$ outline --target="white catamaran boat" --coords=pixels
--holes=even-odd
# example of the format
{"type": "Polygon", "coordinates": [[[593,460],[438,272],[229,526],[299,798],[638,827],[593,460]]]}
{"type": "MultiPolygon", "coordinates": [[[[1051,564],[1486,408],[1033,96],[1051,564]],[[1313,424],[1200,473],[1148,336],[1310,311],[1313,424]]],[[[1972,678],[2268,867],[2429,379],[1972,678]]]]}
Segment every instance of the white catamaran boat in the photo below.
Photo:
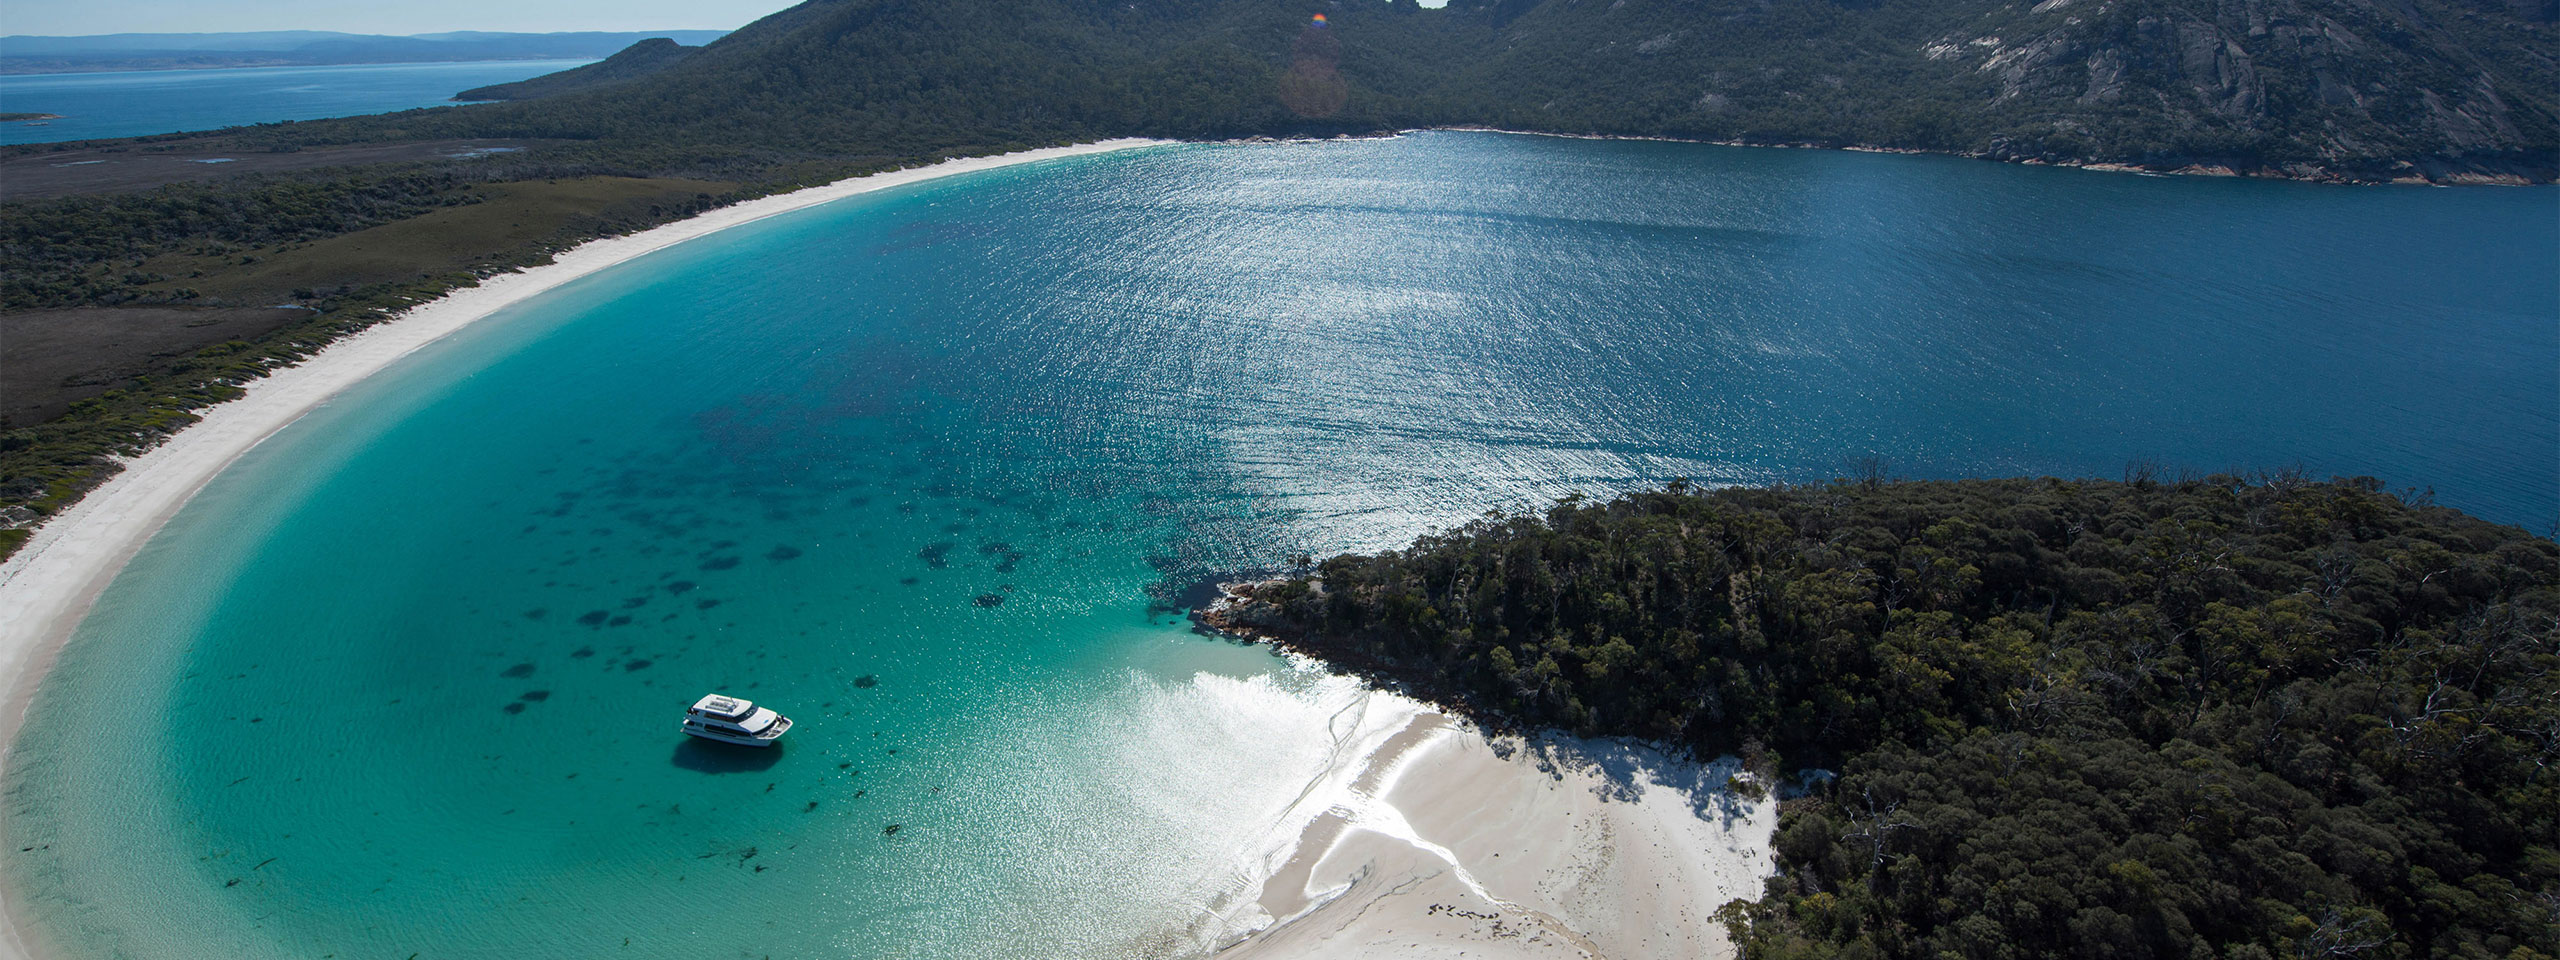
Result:
{"type": "Polygon", "coordinates": [[[755,747],[770,747],[791,727],[792,721],[771,709],[756,707],[751,701],[712,693],[703,697],[690,708],[682,723],[683,732],[695,737],[726,743],[755,747]]]}

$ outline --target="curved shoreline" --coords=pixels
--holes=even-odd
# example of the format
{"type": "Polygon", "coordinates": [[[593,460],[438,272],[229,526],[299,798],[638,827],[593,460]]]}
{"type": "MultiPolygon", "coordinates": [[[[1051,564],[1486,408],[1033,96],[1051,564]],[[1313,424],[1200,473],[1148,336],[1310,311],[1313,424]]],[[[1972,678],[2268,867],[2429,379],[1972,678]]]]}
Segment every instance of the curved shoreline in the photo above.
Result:
{"type": "MultiPolygon", "coordinates": [[[[0,725],[0,772],[44,675],[97,598],[127,563],[201,488],[249,450],[344,391],[412,353],[503,309],[626,261],[739,225],[861,194],[961,174],[1033,162],[1163,145],[1173,141],[1130,138],[969,158],[860,177],[747,201],[629,235],[594,240],[558,255],[552,263],[496,277],[411,308],[402,314],[330,344],[303,362],[251,382],[243,396],[207,409],[202,418],[157,447],[128,461],[125,469],[35,530],[33,536],[0,570],[0,725]]],[[[17,899],[0,883],[0,960],[38,955],[16,913],[17,899]]]]}

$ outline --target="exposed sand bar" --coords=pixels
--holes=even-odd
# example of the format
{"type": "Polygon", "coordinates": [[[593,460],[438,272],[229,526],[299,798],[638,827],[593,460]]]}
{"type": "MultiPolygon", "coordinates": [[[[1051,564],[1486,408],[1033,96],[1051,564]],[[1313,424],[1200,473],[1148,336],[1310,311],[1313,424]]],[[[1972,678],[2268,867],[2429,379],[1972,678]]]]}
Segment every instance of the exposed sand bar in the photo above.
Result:
{"type": "MultiPolygon", "coordinates": [[[[40,678],[100,593],[128,561],[200,488],[245,452],[341,392],[407,355],[502,309],[618,263],[745,223],[877,190],[1011,165],[1159,145],[1170,141],[1123,139],[965,159],[861,177],[736,204],[635,234],[593,241],[558,255],[553,263],[491,279],[405,311],[250,385],[244,396],[206,411],[202,420],[126,464],[126,469],[35,531],[32,540],[0,567],[0,682],[7,690],[0,702],[0,766],[23,720],[40,678]]],[[[15,923],[0,921],[0,958],[30,955],[15,923]]]]}
{"type": "Polygon", "coordinates": [[[1493,739],[1438,712],[1423,710],[1367,757],[1346,795],[1306,823],[1286,861],[1263,882],[1256,908],[1230,921],[1236,927],[1263,926],[1218,953],[1220,960],[1391,956],[1405,958],[1702,958],[1734,955],[1714,912],[1733,898],[1757,898],[1773,864],[1776,801],[1743,799],[1725,788],[1735,761],[1700,764],[1677,760],[1639,744],[1554,737],[1493,739]]]}

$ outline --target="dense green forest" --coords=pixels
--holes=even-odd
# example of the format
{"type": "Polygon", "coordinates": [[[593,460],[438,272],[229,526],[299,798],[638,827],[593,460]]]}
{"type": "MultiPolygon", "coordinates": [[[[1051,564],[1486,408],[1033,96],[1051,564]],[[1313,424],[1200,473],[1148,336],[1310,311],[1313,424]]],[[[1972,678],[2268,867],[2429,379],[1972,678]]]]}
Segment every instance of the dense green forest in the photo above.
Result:
{"type": "Polygon", "coordinates": [[[1710,755],[1734,751],[1772,782],[1825,770],[1781,808],[1780,871],[1761,902],[1727,908],[1749,957],[2551,957],[2560,953],[2560,544],[2356,481],[2216,478],[1875,482],[1701,491],[1680,485],[1600,503],[1571,499],[1540,515],[1493,515],[1387,554],[1329,558],[1309,575],[1247,588],[1211,621],[1312,653],[1495,723],[1665,740],[1710,755]]]}

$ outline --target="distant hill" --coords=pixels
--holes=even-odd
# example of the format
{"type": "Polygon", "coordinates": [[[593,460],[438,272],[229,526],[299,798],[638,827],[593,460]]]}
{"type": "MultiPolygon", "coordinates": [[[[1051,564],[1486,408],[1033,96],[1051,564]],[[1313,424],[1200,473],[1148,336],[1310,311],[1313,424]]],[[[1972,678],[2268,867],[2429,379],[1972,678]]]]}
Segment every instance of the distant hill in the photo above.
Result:
{"type": "Polygon", "coordinates": [[[523,81],[479,87],[457,93],[453,99],[464,101],[520,100],[590,89],[636,80],[656,73],[680,62],[702,48],[682,45],[672,39],[663,37],[642,40],[602,61],[523,81]]]}
{"type": "Polygon", "coordinates": [[[813,0],[749,25],[654,75],[516,105],[384,121],[408,135],[553,137],[682,145],[709,142],[825,157],[972,143],[1041,142],[1125,134],[1200,137],[1477,125],[1555,132],[1928,150],[2005,159],[2364,180],[2551,180],[2560,167],[2560,59],[2551,0],[2171,0],[1458,0],[1433,11],[1404,0],[1334,0],[1322,25],[1300,4],[1257,0],[813,0]]]}
{"type": "Polygon", "coordinates": [[[193,34],[123,34],[67,37],[35,36],[0,37],[0,74],[18,74],[255,66],[538,59],[603,58],[640,40],[661,37],[696,46],[721,37],[725,30],[632,32],[517,33],[460,32],[406,36],[387,36],[314,31],[285,31],[193,34]]]}
{"type": "Polygon", "coordinates": [[[1549,2],[1479,8],[1501,22],[1496,39],[1444,86],[1458,113],[1503,126],[1932,149],[2018,160],[2120,163],[2378,179],[2501,176],[2551,179],[2560,143],[2560,48],[2551,0],[1844,0],[1840,2],[1549,2]]]}
{"type": "Polygon", "coordinates": [[[366,35],[326,31],[263,31],[222,33],[135,33],[77,36],[0,36],[0,57],[34,57],[64,55],[122,55],[138,53],[287,50],[322,41],[356,39],[366,35]]]}

